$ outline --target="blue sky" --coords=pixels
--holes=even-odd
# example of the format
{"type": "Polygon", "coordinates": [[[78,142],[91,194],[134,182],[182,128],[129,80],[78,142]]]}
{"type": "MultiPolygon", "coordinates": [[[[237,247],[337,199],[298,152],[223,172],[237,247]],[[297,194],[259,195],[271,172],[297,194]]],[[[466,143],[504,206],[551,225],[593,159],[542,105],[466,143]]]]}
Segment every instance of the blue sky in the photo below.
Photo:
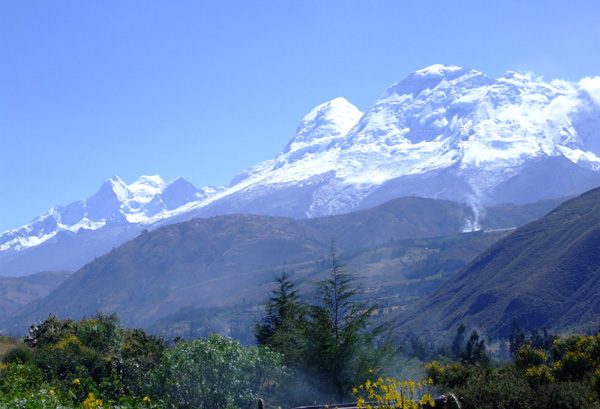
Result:
{"type": "Polygon", "coordinates": [[[43,1],[2,1],[0,5],[0,232],[19,227],[57,204],[65,204],[92,195],[105,180],[116,174],[129,184],[142,175],[160,174],[167,181],[183,175],[198,187],[225,184],[239,171],[276,155],[294,135],[301,118],[315,106],[342,95],[364,112],[392,84],[414,71],[439,62],[477,69],[495,78],[507,71],[534,72],[548,80],[559,78],[576,81],[583,77],[600,75],[600,1],[391,1],[381,0],[233,1],[165,0],[43,1]]]}

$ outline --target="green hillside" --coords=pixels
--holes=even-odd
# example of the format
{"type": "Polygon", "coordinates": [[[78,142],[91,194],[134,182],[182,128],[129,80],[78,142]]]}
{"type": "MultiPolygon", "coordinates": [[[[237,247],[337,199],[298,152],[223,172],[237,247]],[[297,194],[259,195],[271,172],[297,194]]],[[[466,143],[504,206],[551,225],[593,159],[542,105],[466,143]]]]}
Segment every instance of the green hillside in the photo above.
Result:
{"type": "Polygon", "coordinates": [[[527,224],[493,245],[479,256],[468,266],[426,298],[407,309],[400,317],[398,325],[405,330],[432,331],[453,329],[461,323],[494,334],[506,336],[510,331],[512,321],[515,316],[524,329],[547,327],[553,330],[582,330],[597,329],[600,321],[600,187],[568,201],[541,219],[527,224]]]}

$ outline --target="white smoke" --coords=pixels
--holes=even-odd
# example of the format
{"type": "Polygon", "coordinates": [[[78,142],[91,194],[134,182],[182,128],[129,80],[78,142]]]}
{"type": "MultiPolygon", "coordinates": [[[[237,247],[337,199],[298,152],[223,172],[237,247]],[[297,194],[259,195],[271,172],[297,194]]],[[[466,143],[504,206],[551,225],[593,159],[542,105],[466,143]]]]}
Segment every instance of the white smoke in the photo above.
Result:
{"type": "Polygon", "coordinates": [[[465,224],[463,228],[462,232],[471,232],[478,231],[482,229],[480,223],[481,219],[485,217],[485,208],[481,203],[481,199],[478,195],[474,195],[467,198],[466,204],[471,207],[473,214],[473,218],[465,218],[465,224]]]}

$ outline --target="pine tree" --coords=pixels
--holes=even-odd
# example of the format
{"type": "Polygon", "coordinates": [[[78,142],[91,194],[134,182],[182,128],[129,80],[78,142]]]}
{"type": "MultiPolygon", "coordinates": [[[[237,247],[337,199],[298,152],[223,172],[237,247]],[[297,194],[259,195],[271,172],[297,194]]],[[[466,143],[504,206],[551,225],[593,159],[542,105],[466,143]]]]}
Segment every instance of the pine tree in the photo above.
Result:
{"type": "Polygon", "coordinates": [[[275,278],[276,287],[272,292],[266,304],[266,313],[262,320],[255,324],[254,332],[258,345],[270,347],[283,355],[285,364],[294,366],[298,364],[302,348],[301,344],[303,339],[302,333],[305,322],[305,308],[300,301],[296,283],[290,277],[284,266],[280,275],[275,278]]]}
{"type": "Polygon", "coordinates": [[[377,366],[384,353],[390,350],[387,346],[377,351],[373,345],[373,341],[380,331],[368,328],[370,317],[377,308],[374,304],[357,300],[361,292],[355,278],[345,270],[345,266],[339,261],[334,241],[332,240],[329,259],[330,265],[329,277],[316,283],[317,302],[311,309],[309,322],[306,328],[306,371],[312,374],[313,380],[330,391],[333,398],[340,402],[349,397],[353,386],[365,381],[369,374],[369,370],[377,366]]]}

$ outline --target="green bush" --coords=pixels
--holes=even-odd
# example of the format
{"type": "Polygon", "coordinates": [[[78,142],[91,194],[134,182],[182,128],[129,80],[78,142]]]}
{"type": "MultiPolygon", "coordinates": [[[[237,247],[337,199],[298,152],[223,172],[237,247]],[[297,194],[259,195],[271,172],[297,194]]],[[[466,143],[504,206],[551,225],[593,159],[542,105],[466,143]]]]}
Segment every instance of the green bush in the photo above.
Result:
{"type": "Polygon", "coordinates": [[[276,382],[285,376],[281,355],[263,348],[252,347],[247,349],[235,340],[217,335],[213,335],[208,338],[189,342],[181,341],[173,348],[167,351],[154,379],[154,389],[170,406],[180,408],[227,409],[234,407],[244,409],[254,408],[259,397],[269,397],[277,386],[276,382]]]}

